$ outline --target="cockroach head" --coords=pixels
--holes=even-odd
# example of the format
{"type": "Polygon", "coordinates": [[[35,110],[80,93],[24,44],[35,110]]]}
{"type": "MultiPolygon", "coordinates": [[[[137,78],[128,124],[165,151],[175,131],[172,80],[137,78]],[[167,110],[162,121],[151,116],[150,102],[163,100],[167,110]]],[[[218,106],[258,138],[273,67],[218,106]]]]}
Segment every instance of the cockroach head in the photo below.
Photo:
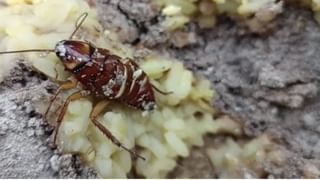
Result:
{"type": "Polygon", "coordinates": [[[80,67],[81,67],[87,63],[91,60],[91,56],[94,50],[89,43],[80,41],[68,40],[63,40],[59,42],[58,42],[55,48],[55,52],[56,54],[62,62],[67,70],[74,70],[80,67]]]}

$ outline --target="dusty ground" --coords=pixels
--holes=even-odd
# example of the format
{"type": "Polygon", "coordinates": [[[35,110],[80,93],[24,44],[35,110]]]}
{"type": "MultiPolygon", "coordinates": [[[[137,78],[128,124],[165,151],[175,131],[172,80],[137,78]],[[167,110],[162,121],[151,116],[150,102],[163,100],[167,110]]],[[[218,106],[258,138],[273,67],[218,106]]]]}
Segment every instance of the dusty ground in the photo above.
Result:
{"type": "MultiPolygon", "coordinates": [[[[320,168],[320,99],[319,92],[320,58],[320,33],[319,26],[313,21],[311,12],[293,7],[286,8],[285,13],[276,20],[274,30],[270,35],[263,37],[248,34],[245,30],[226,19],[222,19],[220,24],[214,29],[209,31],[201,31],[191,24],[185,31],[194,33],[190,41],[193,45],[183,48],[174,48],[175,43],[159,28],[158,23],[163,18],[143,0],[135,1],[126,0],[120,1],[119,7],[114,0],[101,0],[98,11],[102,23],[107,27],[118,27],[123,41],[148,46],[155,49],[165,55],[172,56],[182,60],[191,69],[196,73],[208,77],[217,93],[214,103],[220,110],[239,118],[244,125],[247,136],[255,136],[264,132],[271,133],[282,144],[287,148],[289,159],[286,165],[282,167],[268,167],[269,177],[294,177],[298,178],[304,175],[307,170],[320,168]]],[[[30,68],[20,64],[0,87],[0,169],[0,178],[35,178],[39,177],[46,178],[60,177],[87,178],[96,177],[92,170],[83,167],[75,156],[67,155],[62,156],[51,145],[50,136],[52,129],[41,118],[42,107],[46,104],[50,94],[57,87],[41,75],[33,72],[30,68]]],[[[214,172],[202,149],[195,149],[190,158],[179,161],[181,165],[169,176],[178,177],[216,177],[214,172]]],[[[207,137],[206,141],[209,146],[214,137],[207,137]]]]}

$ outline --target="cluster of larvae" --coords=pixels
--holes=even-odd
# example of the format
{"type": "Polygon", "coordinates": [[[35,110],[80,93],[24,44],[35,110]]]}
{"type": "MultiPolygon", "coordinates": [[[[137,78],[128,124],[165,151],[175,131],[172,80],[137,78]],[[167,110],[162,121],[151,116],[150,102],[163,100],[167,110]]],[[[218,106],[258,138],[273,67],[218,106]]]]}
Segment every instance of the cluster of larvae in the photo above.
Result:
{"type": "Polygon", "coordinates": [[[167,30],[172,31],[181,28],[191,20],[195,20],[201,28],[211,28],[215,26],[217,22],[217,17],[220,15],[226,15],[231,18],[247,26],[252,32],[259,33],[264,33],[266,30],[266,26],[279,14],[283,11],[283,1],[269,0],[152,0],[155,4],[162,8],[162,14],[166,16],[166,19],[162,22],[162,26],[167,30]]]}

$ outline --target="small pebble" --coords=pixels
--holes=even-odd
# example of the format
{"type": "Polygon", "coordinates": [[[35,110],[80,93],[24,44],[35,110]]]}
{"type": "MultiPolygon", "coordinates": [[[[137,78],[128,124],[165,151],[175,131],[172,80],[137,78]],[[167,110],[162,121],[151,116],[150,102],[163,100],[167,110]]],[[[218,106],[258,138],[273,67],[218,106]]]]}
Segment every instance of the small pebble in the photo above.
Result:
{"type": "Polygon", "coordinates": [[[53,155],[50,159],[50,166],[53,171],[58,172],[60,169],[60,165],[59,156],[57,155],[53,155]]]}

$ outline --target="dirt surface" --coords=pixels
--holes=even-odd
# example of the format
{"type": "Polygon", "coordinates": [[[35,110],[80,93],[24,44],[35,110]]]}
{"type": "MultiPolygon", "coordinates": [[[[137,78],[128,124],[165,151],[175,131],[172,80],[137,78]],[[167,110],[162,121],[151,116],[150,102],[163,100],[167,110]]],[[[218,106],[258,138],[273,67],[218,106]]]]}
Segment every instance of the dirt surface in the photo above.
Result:
{"type": "Polygon", "coordinates": [[[0,90],[0,166],[1,170],[0,174],[0,178],[92,178],[96,176],[93,170],[82,166],[78,157],[68,154],[63,155],[52,145],[52,137],[53,127],[48,124],[42,117],[42,113],[47,104],[52,93],[58,86],[50,81],[43,75],[32,70],[31,66],[20,63],[13,69],[11,74],[5,81],[1,83],[0,90]]]}
{"type": "Polygon", "coordinates": [[[287,147],[291,159],[283,169],[271,170],[269,174],[279,177],[302,177],[306,164],[313,164],[318,168],[320,159],[319,148],[319,133],[320,117],[318,112],[320,107],[319,92],[320,55],[319,50],[320,35],[318,25],[313,21],[311,12],[289,7],[281,17],[277,19],[274,31],[270,36],[264,38],[246,34],[242,34],[243,30],[231,23],[222,23],[214,30],[207,32],[201,32],[202,41],[197,46],[183,49],[175,49],[169,50],[171,55],[183,60],[191,69],[209,77],[217,94],[214,104],[223,111],[241,119],[244,124],[246,135],[255,136],[265,132],[272,134],[287,147]]]}
{"type": "MultiPolygon", "coordinates": [[[[284,13],[276,20],[274,31],[266,37],[252,35],[227,19],[222,19],[214,30],[200,31],[193,23],[180,32],[175,33],[174,37],[186,37],[187,42],[177,42],[180,38],[171,38],[173,34],[167,34],[160,28],[159,23],[164,18],[145,0],[132,1],[128,0],[117,1],[113,0],[97,0],[99,17],[104,27],[118,29],[123,41],[151,48],[166,56],[171,56],[181,60],[196,73],[209,78],[216,92],[216,98],[213,102],[217,108],[240,119],[244,125],[247,136],[253,137],[263,133],[271,133],[287,150],[288,161],[285,166],[280,167],[266,166],[268,177],[300,177],[312,174],[317,177],[320,165],[320,103],[319,88],[320,62],[320,33],[319,26],[314,22],[311,12],[293,7],[286,7],[284,13]],[[183,48],[176,48],[182,44],[191,44],[183,48]]],[[[54,130],[41,118],[41,113],[48,102],[49,96],[57,86],[42,75],[30,70],[30,67],[20,64],[0,86],[0,169],[0,178],[91,178],[96,177],[94,171],[81,165],[77,157],[70,155],[61,155],[52,145],[51,134],[54,130]]],[[[196,148],[189,158],[179,160],[179,165],[175,171],[171,173],[169,177],[217,177],[202,148],[196,148]]],[[[215,137],[209,135],[206,139],[206,143],[209,147],[215,137]]]]}

